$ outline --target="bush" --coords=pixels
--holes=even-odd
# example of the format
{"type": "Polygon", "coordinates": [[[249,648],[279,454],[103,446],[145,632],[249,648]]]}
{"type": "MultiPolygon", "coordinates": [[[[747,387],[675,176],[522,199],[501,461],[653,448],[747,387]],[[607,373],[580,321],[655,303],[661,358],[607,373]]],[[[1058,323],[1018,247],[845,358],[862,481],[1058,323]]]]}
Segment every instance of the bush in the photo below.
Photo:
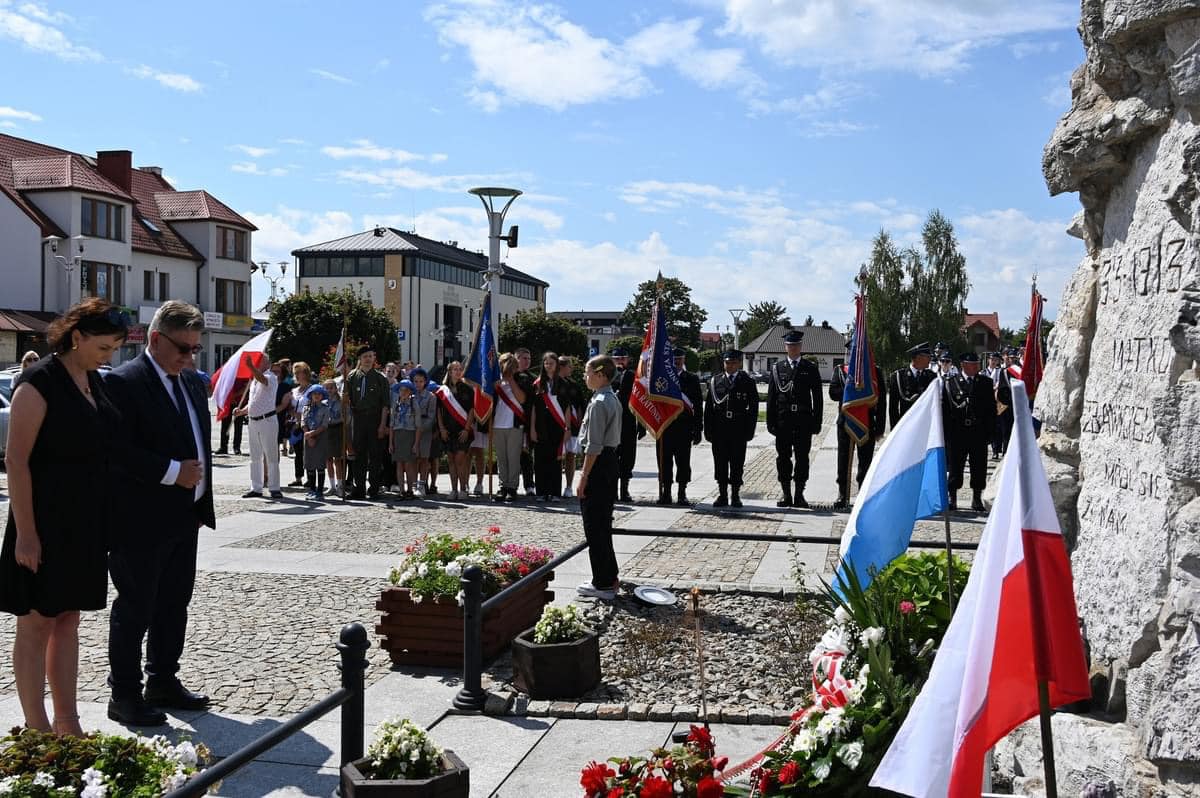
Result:
{"type": "Polygon", "coordinates": [[[426,731],[407,719],[386,721],[377,728],[375,737],[366,754],[370,760],[369,773],[363,773],[369,778],[379,780],[413,780],[426,779],[444,772],[443,750],[435,745],[426,731]]]}
{"type": "Polygon", "coordinates": [[[406,547],[406,559],[400,566],[391,570],[389,577],[392,584],[409,588],[413,601],[418,603],[426,599],[457,599],[461,605],[463,600],[460,579],[467,567],[478,566],[483,572],[483,596],[488,597],[497,593],[502,587],[527,575],[550,560],[554,554],[547,549],[503,543],[499,536],[500,528],[493,525],[484,537],[454,537],[448,534],[432,536],[424,535],[415,543],[406,547]]]}
{"type": "Polygon", "coordinates": [[[537,644],[549,644],[573,642],[584,637],[589,631],[585,626],[577,605],[571,604],[564,607],[557,607],[553,605],[547,605],[534,628],[533,642],[537,644]]]}

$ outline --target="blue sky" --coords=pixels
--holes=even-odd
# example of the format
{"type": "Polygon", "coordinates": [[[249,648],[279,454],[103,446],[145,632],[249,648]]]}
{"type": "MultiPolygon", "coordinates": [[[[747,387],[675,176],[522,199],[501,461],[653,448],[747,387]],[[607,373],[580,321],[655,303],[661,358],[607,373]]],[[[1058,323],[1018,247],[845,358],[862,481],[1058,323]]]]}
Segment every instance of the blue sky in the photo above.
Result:
{"type": "MultiPolygon", "coordinates": [[[[994,0],[744,0],[637,3],[416,2],[137,4],[0,2],[0,131],[79,151],[131,149],[136,165],[160,165],[178,189],[205,188],[256,223],[255,260],[290,260],[289,251],[383,223],[485,250],[486,222],[471,185],[509,185],[524,190],[507,219],[521,226],[520,246],[505,258],[550,282],[549,310],[623,308],[637,283],[661,272],[684,279],[710,315],[706,330],[732,322],[728,310],[769,298],[785,304],[796,323],[809,314],[843,327],[851,316],[852,279],[881,227],[904,243],[916,241],[925,214],[937,207],[954,222],[973,286],[968,309],[999,312],[1004,325],[1019,326],[1028,310],[1028,281],[1036,268],[1053,318],[1064,282],[1083,254],[1082,244],[1063,232],[1079,205],[1074,195],[1050,198],[1040,172],[1042,147],[1069,103],[1068,75],[1082,60],[1077,3],[994,0]]],[[[256,300],[266,297],[266,283],[256,279],[256,300]]]]}

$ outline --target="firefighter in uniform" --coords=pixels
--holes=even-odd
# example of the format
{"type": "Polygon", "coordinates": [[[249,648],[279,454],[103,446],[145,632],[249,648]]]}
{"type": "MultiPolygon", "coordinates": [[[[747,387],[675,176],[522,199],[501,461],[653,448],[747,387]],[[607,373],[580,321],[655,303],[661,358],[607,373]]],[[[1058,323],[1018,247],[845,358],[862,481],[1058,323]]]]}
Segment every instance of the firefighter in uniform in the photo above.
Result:
{"type": "Polygon", "coordinates": [[[809,506],[803,495],[809,473],[809,458],[813,436],[819,433],[822,421],[822,389],[820,373],[815,364],[801,357],[802,331],[794,330],[783,336],[787,357],[775,363],[770,372],[766,416],[768,430],[776,439],[777,473],[782,489],[782,497],[776,504],[780,507],[794,506],[804,508],[809,506]],[[795,485],[794,496],[791,483],[794,479],[795,485]]]}
{"type": "Polygon", "coordinates": [[[629,485],[632,475],[636,458],[637,439],[641,437],[636,419],[628,409],[633,385],[636,375],[635,370],[628,368],[628,351],[618,346],[610,353],[616,365],[616,372],[611,386],[622,407],[621,435],[618,450],[618,478],[619,492],[616,500],[623,502],[631,502],[632,498],[629,493],[629,485]]]}
{"type": "Polygon", "coordinates": [[[704,406],[703,425],[703,436],[711,443],[719,495],[713,503],[714,507],[743,507],[740,497],[747,443],[754,437],[757,424],[759,403],[757,385],[742,368],[742,352],[735,349],[724,351],[722,356],[724,371],[712,377],[704,406]]]}
{"type": "Polygon", "coordinates": [[[987,449],[996,421],[996,406],[995,389],[991,380],[980,374],[979,356],[972,352],[961,355],[962,372],[945,378],[945,389],[943,395],[943,416],[946,426],[949,461],[948,487],[950,509],[957,510],[956,494],[963,484],[963,468],[969,461],[971,474],[972,510],[979,512],[985,511],[982,496],[987,480],[987,449]]]}
{"type": "Polygon", "coordinates": [[[702,394],[699,378],[686,370],[686,349],[676,347],[673,351],[674,363],[682,393],[688,400],[679,416],[664,430],[656,445],[659,465],[659,504],[671,504],[671,485],[673,481],[678,484],[676,504],[682,506],[690,505],[686,492],[686,487],[691,478],[691,447],[699,444],[702,438],[703,416],[702,394]]]}
{"type": "MultiPolygon", "coordinates": [[[[847,481],[850,451],[855,444],[845,427],[845,420],[841,412],[845,386],[849,378],[849,365],[844,363],[834,369],[829,388],[829,397],[838,403],[839,411],[836,424],[838,449],[838,465],[837,480],[839,496],[834,506],[835,511],[849,508],[849,485],[847,481]]],[[[876,442],[884,434],[887,420],[887,388],[880,369],[874,365],[873,379],[877,397],[876,403],[869,411],[869,426],[867,439],[857,447],[856,483],[860,488],[872,461],[876,442]]],[[[845,344],[849,356],[850,340],[845,344]]]]}
{"type": "Polygon", "coordinates": [[[929,369],[932,351],[927,343],[921,343],[907,350],[910,357],[910,366],[898,369],[889,376],[887,387],[890,425],[893,430],[902,417],[919,398],[926,388],[935,380],[937,375],[929,369]]]}

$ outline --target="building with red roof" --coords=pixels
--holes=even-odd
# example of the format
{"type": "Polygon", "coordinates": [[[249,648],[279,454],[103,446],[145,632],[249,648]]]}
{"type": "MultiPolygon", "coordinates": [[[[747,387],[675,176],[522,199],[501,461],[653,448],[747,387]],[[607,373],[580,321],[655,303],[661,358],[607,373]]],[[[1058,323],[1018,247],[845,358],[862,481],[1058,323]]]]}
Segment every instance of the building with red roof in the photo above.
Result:
{"type": "Polygon", "coordinates": [[[145,327],[162,301],[175,298],[196,304],[205,314],[204,351],[197,356],[197,367],[211,372],[250,336],[251,234],[257,229],[248,220],[204,190],[178,191],[164,177],[160,167],[135,167],[129,150],[100,151],[93,157],[0,133],[0,314],[19,321],[0,327],[0,367],[18,360],[27,349],[46,352],[45,331],[49,320],[86,296],[102,296],[127,309],[138,323],[116,361],[135,357],[144,347],[145,327]]]}
{"type": "Polygon", "coordinates": [[[974,313],[966,312],[964,316],[963,333],[971,348],[975,353],[981,355],[987,352],[994,352],[1000,349],[1000,324],[997,312],[983,313],[974,313]]]}

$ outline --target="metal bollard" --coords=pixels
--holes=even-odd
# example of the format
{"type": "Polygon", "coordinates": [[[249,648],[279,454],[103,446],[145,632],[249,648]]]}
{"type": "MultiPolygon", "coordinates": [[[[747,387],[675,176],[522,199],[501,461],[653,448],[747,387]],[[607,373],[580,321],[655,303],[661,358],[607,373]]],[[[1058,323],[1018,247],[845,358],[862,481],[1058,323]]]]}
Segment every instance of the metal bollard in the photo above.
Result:
{"type": "Polygon", "coordinates": [[[481,711],[486,703],[487,694],[482,688],[482,641],[481,637],[482,619],[482,570],[474,565],[465,570],[460,580],[464,596],[463,686],[453,700],[453,707],[462,710],[481,711]]]}
{"type": "Polygon", "coordinates": [[[354,622],[342,627],[336,647],[341,654],[341,686],[352,694],[341,707],[341,765],[362,758],[364,750],[365,703],[365,671],[367,664],[366,653],[369,647],[367,631],[360,623],[354,622]]]}

